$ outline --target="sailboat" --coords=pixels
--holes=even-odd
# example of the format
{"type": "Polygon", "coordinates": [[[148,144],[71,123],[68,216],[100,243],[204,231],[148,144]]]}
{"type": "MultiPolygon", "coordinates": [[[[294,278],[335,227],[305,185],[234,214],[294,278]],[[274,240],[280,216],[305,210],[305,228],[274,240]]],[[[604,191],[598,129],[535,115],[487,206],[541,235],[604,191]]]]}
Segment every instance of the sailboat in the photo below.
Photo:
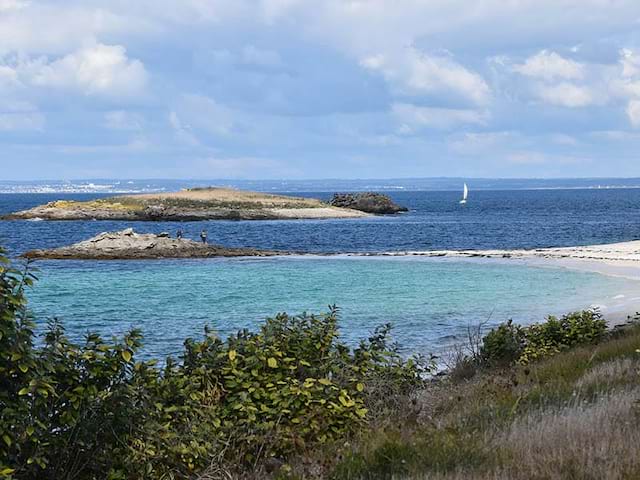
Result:
{"type": "Polygon", "coordinates": [[[468,193],[468,187],[466,183],[464,183],[463,196],[462,200],[459,202],[462,206],[463,205],[467,203],[468,193]]]}

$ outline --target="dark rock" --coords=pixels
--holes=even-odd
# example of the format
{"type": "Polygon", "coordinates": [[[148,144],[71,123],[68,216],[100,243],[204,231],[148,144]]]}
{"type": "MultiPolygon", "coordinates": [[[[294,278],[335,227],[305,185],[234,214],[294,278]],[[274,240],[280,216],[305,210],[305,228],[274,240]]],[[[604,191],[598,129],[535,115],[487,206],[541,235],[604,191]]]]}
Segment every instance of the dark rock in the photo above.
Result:
{"type": "Polygon", "coordinates": [[[266,472],[270,474],[275,473],[280,470],[280,468],[284,465],[284,461],[278,458],[274,457],[267,458],[264,464],[266,472]]]}
{"type": "Polygon", "coordinates": [[[393,214],[408,211],[408,209],[395,203],[389,196],[374,192],[364,192],[360,193],[335,193],[330,204],[335,207],[347,208],[375,214],[393,214]]]}

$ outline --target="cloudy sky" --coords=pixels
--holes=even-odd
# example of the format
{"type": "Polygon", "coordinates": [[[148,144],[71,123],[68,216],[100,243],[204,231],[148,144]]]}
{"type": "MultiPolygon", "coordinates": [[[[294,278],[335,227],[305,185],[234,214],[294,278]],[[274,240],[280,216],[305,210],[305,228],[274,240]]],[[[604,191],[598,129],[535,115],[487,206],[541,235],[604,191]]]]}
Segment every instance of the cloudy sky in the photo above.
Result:
{"type": "Polygon", "coordinates": [[[116,178],[369,178],[451,176],[477,177],[640,176],[640,0],[64,0],[0,0],[0,176],[4,179],[116,178]]]}

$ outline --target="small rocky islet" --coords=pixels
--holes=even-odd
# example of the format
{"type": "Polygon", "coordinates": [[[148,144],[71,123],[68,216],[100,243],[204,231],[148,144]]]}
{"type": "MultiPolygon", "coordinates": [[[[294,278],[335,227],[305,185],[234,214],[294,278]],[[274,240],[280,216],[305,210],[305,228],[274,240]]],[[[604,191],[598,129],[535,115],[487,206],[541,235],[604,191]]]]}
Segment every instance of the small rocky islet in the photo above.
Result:
{"type": "Polygon", "coordinates": [[[397,204],[387,195],[374,192],[361,192],[357,193],[335,193],[329,204],[334,207],[352,209],[368,213],[381,215],[394,214],[402,212],[407,212],[408,208],[397,204]]]}
{"type": "MultiPolygon", "coordinates": [[[[357,218],[378,214],[391,214],[406,210],[394,203],[388,196],[370,192],[354,194],[336,194],[328,204],[317,199],[276,195],[225,188],[209,187],[190,189],[177,192],[117,196],[87,201],[59,200],[5,216],[4,220],[88,220],[153,221],[242,220],[357,218]]],[[[24,253],[23,257],[33,259],[85,259],[90,260],[235,257],[261,257],[296,253],[245,248],[230,248],[198,242],[182,238],[172,238],[168,233],[152,234],[140,234],[129,228],[118,232],[105,232],[87,240],[60,248],[32,250],[24,253]]]]}
{"type": "Polygon", "coordinates": [[[111,260],[146,259],[179,258],[249,257],[262,257],[280,255],[288,252],[283,252],[245,248],[229,248],[217,245],[204,243],[182,238],[172,238],[168,233],[152,234],[146,234],[136,233],[131,227],[125,230],[114,232],[105,232],[87,240],[59,248],[34,250],[27,252],[21,256],[30,259],[111,260]]]}
{"type": "Polygon", "coordinates": [[[55,220],[106,220],[129,221],[188,221],[211,220],[262,220],[358,218],[376,214],[385,214],[401,212],[403,208],[396,205],[388,196],[374,193],[336,195],[331,202],[327,203],[317,199],[279,195],[214,187],[182,190],[178,192],[129,195],[123,195],[86,201],[59,200],[4,216],[4,220],[25,220],[32,219],[55,220]]]}

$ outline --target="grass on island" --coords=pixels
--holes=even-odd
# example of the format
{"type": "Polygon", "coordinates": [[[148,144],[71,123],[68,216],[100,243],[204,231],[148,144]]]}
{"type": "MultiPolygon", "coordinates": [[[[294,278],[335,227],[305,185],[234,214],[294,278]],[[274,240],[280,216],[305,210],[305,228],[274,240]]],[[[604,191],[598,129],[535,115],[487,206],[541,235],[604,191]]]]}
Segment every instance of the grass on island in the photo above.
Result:
{"type": "Polygon", "coordinates": [[[166,208],[189,209],[257,210],[266,209],[286,209],[319,208],[328,206],[319,200],[230,189],[212,187],[183,190],[178,192],[129,195],[118,196],[88,201],[74,201],[62,200],[51,203],[55,208],[66,209],[86,208],[90,209],[114,211],[139,211],[151,206],[162,206],[166,208]]]}
{"type": "Polygon", "coordinates": [[[403,358],[389,338],[390,326],[384,326],[353,348],[340,342],[337,309],[325,315],[292,317],[282,313],[267,321],[256,332],[242,331],[224,340],[207,330],[201,340],[187,340],[179,362],[169,359],[160,367],[156,362],[136,359],[143,338],[137,330],[111,342],[89,333],[83,343],[70,342],[61,323],[52,320],[43,337],[37,338],[24,294],[36,277],[28,270],[16,270],[0,255],[0,459],[0,478],[15,479],[271,479],[436,479],[440,480],[539,479],[640,479],[640,325],[634,324],[611,331],[597,312],[579,312],[524,328],[507,322],[484,335],[480,329],[470,332],[467,344],[452,349],[446,357],[450,374],[435,378],[433,358],[403,358]]]}

